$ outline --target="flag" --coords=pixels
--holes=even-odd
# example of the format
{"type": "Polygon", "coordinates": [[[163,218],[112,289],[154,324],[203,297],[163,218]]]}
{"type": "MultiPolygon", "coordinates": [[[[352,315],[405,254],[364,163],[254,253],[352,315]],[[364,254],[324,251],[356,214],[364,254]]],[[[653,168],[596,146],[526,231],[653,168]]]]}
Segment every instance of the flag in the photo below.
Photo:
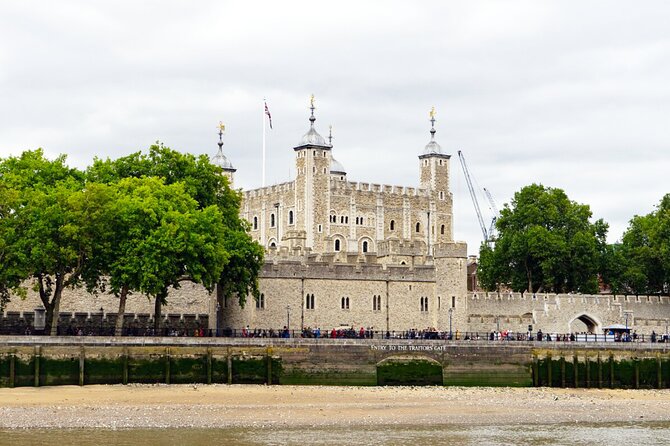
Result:
{"type": "Polygon", "coordinates": [[[266,116],[267,115],[269,122],[270,129],[272,129],[272,120],[270,112],[266,102],[264,102],[265,112],[266,116]]]}

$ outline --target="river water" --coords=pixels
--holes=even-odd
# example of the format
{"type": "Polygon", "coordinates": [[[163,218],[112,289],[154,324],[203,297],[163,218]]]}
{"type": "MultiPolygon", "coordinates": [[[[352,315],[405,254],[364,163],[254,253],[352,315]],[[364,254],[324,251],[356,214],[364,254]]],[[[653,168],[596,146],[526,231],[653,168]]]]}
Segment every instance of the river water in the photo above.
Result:
{"type": "Polygon", "coordinates": [[[238,445],[242,446],[329,445],[399,445],[418,444],[422,446],[445,445],[474,445],[478,446],[499,445],[670,445],[670,423],[638,422],[627,424],[587,424],[507,425],[503,426],[487,425],[470,426],[458,425],[444,425],[415,427],[398,425],[383,426],[263,428],[203,429],[142,429],[110,430],[96,429],[0,430],[0,445],[29,446],[48,443],[59,446],[98,446],[111,444],[121,446],[144,446],[159,445],[163,446],[238,445]]]}

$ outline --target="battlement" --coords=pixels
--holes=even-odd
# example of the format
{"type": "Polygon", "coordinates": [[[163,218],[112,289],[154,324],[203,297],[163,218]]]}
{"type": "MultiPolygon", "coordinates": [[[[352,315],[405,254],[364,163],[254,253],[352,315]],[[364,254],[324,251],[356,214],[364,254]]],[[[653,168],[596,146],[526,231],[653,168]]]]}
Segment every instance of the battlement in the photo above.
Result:
{"type": "Polygon", "coordinates": [[[430,196],[430,191],[426,189],[404,186],[387,185],[362,182],[352,182],[345,180],[334,179],[331,183],[331,191],[355,191],[375,193],[380,193],[403,196],[430,196]]]}
{"type": "Polygon", "coordinates": [[[273,185],[251,190],[243,191],[244,199],[254,198],[266,195],[272,195],[281,192],[287,192],[295,190],[295,181],[286,182],[273,185]]]}
{"type": "Polygon", "coordinates": [[[433,265],[408,266],[402,265],[390,265],[359,263],[355,264],[318,261],[312,258],[309,262],[300,262],[292,260],[269,261],[264,264],[261,274],[261,278],[291,278],[344,280],[351,281],[388,281],[425,282],[435,282],[435,270],[433,265]]]}
{"type": "Polygon", "coordinates": [[[633,304],[653,304],[666,305],[670,303],[670,296],[660,296],[656,295],[648,296],[631,295],[581,294],[529,293],[499,292],[473,292],[468,295],[469,300],[498,301],[514,301],[565,302],[569,303],[593,301],[597,303],[601,303],[620,304],[624,303],[633,304]]]}

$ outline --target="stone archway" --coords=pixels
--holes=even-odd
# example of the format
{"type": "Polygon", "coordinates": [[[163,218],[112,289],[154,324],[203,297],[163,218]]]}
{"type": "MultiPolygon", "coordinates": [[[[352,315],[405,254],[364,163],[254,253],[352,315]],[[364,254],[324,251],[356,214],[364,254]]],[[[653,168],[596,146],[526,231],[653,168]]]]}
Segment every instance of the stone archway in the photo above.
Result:
{"type": "Polygon", "coordinates": [[[430,357],[424,356],[412,356],[394,356],[388,357],[378,363],[376,367],[377,371],[377,385],[385,386],[402,385],[443,385],[443,368],[440,362],[430,357]]]}
{"type": "Polygon", "coordinates": [[[571,319],[568,325],[569,333],[579,333],[596,334],[600,333],[601,323],[594,317],[585,313],[583,313],[571,319]]]}

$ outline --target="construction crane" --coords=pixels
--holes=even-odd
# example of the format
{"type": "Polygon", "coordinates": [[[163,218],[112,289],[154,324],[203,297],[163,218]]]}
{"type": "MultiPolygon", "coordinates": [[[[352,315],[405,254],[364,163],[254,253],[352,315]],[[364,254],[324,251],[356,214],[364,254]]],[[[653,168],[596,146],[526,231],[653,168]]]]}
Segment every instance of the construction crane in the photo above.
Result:
{"type": "Polygon", "coordinates": [[[472,183],[471,176],[465,160],[464,156],[460,150],[456,153],[458,153],[459,158],[464,174],[468,188],[476,213],[478,220],[483,236],[484,242],[488,244],[490,243],[490,239],[489,232],[486,227],[483,219],[480,207],[478,202],[476,193],[472,183]]]}
{"type": "Polygon", "coordinates": [[[489,203],[489,207],[493,215],[491,223],[488,232],[489,238],[492,242],[495,238],[495,224],[497,220],[499,213],[496,205],[490,192],[487,188],[482,188],[485,194],[489,203]]]}

